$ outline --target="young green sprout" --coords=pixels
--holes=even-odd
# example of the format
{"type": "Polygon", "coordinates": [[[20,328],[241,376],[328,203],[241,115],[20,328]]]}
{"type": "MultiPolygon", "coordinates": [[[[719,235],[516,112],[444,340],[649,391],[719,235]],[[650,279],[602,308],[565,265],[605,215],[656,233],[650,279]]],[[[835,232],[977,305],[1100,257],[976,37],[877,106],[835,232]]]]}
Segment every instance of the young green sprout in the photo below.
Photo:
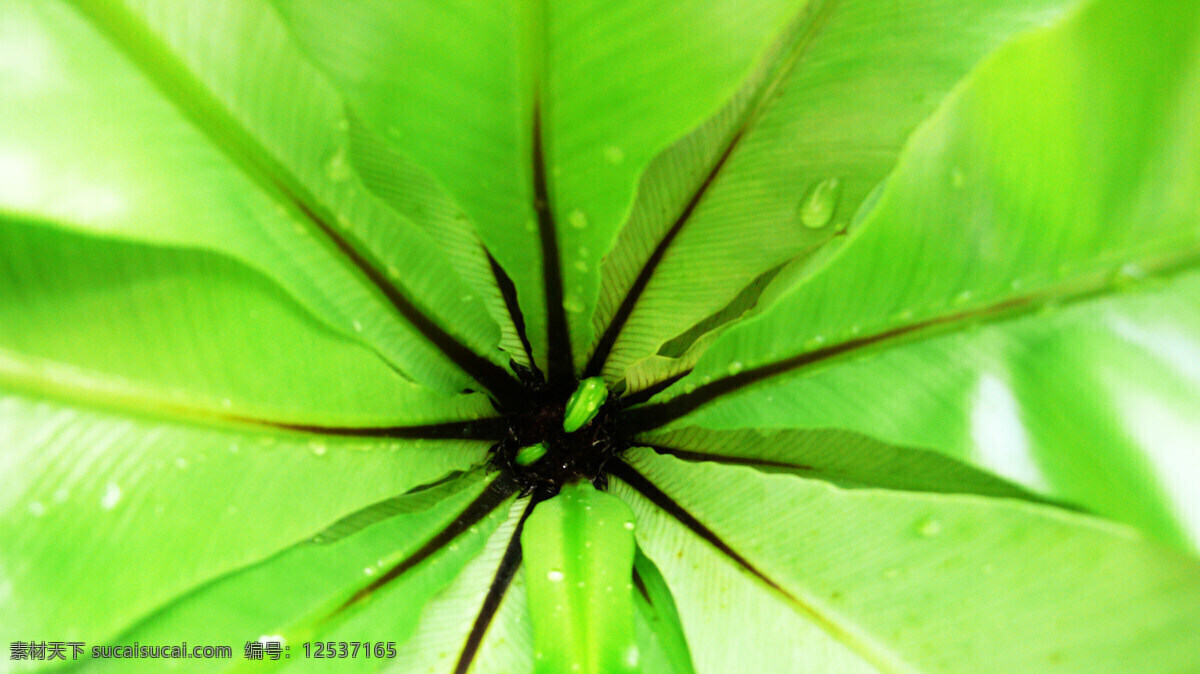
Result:
{"type": "Polygon", "coordinates": [[[572,433],[586,425],[593,419],[607,398],[608,392],[601,377],[597,376],[582,380],[567,402],[564,415],[563,428],[565,432],[572,433]]]}
{"type": "Polygon", "coordinates": [[[540,442],[535,444],[521,448],[516,454],[515,461],[518,465],[525,467],[529,466],[541,459],[547,452],[545,444],[540,442]]]}

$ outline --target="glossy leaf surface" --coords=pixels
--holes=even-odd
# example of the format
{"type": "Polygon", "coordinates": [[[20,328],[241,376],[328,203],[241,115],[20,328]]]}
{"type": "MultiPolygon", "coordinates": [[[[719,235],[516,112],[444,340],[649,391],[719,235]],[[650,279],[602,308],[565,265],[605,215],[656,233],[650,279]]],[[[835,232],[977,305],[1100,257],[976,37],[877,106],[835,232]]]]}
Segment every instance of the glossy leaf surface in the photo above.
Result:
{"type": "Polygon", "coordinates": [[[1200,312],[1200,6],[1191,0],[980,0],[556,1],[6,0],[0,4],[0,643],[10,644],[4,670],[56,669],[20,656],[21,640],[231,645],[231,659],[91,660],[72,669],[429,672],[1187,672],[1199,669],[1200,542],[1200,312]],[[248,659],[254,645],[281,640],[288,650],[277,662],[248,659]]]}

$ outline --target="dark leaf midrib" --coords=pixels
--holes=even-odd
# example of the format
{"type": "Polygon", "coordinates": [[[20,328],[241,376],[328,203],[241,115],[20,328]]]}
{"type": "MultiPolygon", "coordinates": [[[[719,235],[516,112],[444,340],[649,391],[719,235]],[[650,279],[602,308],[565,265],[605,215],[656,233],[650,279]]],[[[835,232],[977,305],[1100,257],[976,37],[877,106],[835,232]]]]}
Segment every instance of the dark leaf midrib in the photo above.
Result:
{"type": "Polygon", "coordinates": [[[568,386],[573,376],[574,368],[569,329],[564,306],[564,294],[560,254],[557,236],[557,230],[546,172],[542,112],[540,95],[535,95],[533,111],[531,139],[531,163],[533,187],[533,204],[537,218],[542,257],[544,296],[547,314],[547,330],[548,348],[547,379],[552,387],[561,388],[568,386]]]}
{"type": "Polygon", "coordinates": [[[622,461],[615,461],[611,473],[625,483],[692,533],[710,545],[727,558],[760,581],[800,611],[809,617],[827,633],[870,662],[877,663],[879,659],[873,651],[845,629],[832,621],[807,601],[783,587],[737,552],[718,535],[694,516],[684,507],[629,464],[622,461]]]}
{"type": "Polygon", "coordinates": [[[135,17],[119,8],[90,0],[74,0],[81,12],[186,118],[271,198],[301,215],[324,236],[377,292],[384,296],[396,312],[458,367],[490,391],[505,408],[516,408],[523,397],[522,388],[505,369],[478,354],[452,336],[404,295],[383,271],[385,267],[333,225],[337,219],[250,134],[172,52],[135,17]]]}
{"type": "Polygon", "coordinates": [[[455,674],[465,674],[473,664],[488,630],[522,561],[521,535],[527,519],[541,499],[535,495],[525,509],[507,545],[482,604],[462,649],[454,670],[455,674]]]}
{"type": "Polygon", "coordinates": [[[356,592],[328,615],[322,622],[327,622],[356,605],[366,600],[376,592],[432,556],[459,536],[468,529],[484,519],[520,490],[515,481],[505,474],[501,474],[488,485],[481,494],[468,504],[458,516],[428,541],[410,555],[377,577],[369,584],[356,592]]]}

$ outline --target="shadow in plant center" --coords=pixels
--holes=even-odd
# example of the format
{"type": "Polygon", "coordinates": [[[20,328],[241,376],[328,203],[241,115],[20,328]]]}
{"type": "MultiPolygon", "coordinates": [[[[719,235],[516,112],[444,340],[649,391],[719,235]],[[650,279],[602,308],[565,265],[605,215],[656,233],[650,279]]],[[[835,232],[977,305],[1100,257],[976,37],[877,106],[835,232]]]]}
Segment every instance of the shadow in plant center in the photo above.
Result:
{"type": "Polygon", "coordinates": [[[630,443],[617,433],[616,417],[620,404],[617,396],[600,387],[591,393],[590,402],[579,395],[585,391],[589,380],[573,382],[576,395],[569,390],[552,390],[537,381],[525,380],[529,404],[522,410],[506,415],[507,433],[505,438],[491,448],[490,467],[503,471],[514,479],[524,494],[535,493],[542,498],[553,496],[566,484],[580,479],[589,481],[600,490],[607,486],[606,464],[629,447],[630,443]],[[565,429],[565,418],[579,427],[572,432],[565,429]],[[570,403],[577,398],[581,399],[576,405],[570,403]]]}

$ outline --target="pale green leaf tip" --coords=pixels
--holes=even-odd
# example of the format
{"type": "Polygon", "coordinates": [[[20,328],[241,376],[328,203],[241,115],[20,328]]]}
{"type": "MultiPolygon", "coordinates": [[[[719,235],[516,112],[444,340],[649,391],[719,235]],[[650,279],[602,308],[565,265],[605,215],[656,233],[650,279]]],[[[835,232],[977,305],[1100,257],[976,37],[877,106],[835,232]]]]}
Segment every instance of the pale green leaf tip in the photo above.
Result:
{"type": "Polygon", "coordinates": [[[544,443],[536,443],[536,444],[521,448],[518,452],[515,458],[515,462],[521,466],[529,466],[541,459],[547,453],[547,449],[544,443]]]}
{"type": "Polygon", "coordinates": [[[607,398],[608,393],[602,378],[598,376],[585,379],[580,382],[578,387],[568,400],[564,415],[563,428],[565,432],[570,433],[574,432],[588,423],[595,417],[607,398]]]}

